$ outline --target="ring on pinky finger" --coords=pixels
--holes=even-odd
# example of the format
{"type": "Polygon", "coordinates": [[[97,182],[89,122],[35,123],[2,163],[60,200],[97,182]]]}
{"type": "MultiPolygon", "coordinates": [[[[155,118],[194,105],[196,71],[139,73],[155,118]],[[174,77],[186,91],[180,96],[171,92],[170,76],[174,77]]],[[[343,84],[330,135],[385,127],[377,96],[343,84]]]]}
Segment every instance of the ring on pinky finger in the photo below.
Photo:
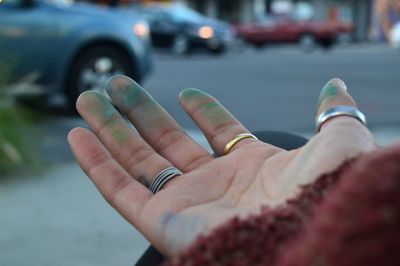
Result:
{"type": "Polygon", "coordinates": [[[335,106],[321,113],[316,119],[315,126],[316,128],[316,132],[319,132],[324,123],[333,118],[341,116],[346,116],[351,117],[357,120],[363,124],[363,126],[367,124],[365,115],[360,111],[356,108],[349,106],[335,106]]]}

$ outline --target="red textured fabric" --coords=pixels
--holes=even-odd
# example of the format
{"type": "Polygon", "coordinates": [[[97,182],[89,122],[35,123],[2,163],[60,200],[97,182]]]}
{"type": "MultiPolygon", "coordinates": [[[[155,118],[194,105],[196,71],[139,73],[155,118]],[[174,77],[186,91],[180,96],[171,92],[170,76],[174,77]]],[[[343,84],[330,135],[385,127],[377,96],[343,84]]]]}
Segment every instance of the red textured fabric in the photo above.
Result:
{"type": "Polygon", "coordinates": [[[326,197],[322,204],[315,209],[315,215],[296,240],[289,246],[290,252],[285,253],[278,264],[279,266],[330,265],[352,266],[357,265],[375,265],[396,266],[400,265],[400,153],[398,147],[390,150],[377,152],[371,154],[358,161],[342,175],[341,181],[332,193],[326,197]]]}
{"type": "Polygon", "coordinates": [[[271,265],[284,266],[295,265],[302,266],[311,265],[315,266],[344,265],[400,265],[400,146],[389,149],[376,151],[344,164],[332,173],[321,176],[312,184],[305,186],[299,196],[295,199],[289,200],[285,206],[275,209],[262,208],[261,213],[243,220],[233,219],[206,236],[199,237],[195,243],[179,256],[165,265],[271,265]]]}

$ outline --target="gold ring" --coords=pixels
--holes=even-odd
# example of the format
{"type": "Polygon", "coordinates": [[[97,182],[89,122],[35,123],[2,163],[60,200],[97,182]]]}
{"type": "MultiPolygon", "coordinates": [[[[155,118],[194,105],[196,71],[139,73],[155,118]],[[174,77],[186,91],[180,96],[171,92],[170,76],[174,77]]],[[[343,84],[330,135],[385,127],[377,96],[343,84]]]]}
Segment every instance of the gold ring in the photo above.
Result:
{"type": "Polygon", "coordinates": [[[230,141],[225,145],[224,150],[224,154],[227,155],[231,150],[234,146],[235,145],[240,141],[244,139],[251,138],[258,140],[258,138],[252,134],[248,133],[243,133],[236,136],[230,141]]]}

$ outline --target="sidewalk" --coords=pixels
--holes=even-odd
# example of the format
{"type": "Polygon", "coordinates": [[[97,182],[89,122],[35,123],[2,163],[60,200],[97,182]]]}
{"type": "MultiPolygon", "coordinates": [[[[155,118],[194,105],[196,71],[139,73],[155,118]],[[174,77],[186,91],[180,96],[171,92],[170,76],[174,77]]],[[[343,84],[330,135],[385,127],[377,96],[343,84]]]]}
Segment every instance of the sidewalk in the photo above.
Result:
{"type": "MultiPolygon", "coordinates": [[[[55,266],[104,266],[108,265],[117,266],[133,265],[148,245],[147,241],[129,224],[105,202],[90,181],[75,162],[64,164],[59,164],[42,176],[29,178],[13,182],[0,183],[0,265],[15,266],[55,266]]],[[[379,144],[388,145],[400,139],[400,130],[395,128],[382,130],[373,130],[379,144]]],[[[189,133],[201,143],[205,144],[204,138],[199,138],[199,133],[195,132],[189,133]]]]}
{"type": "Polygon", "coordinates": [[[16,182],[0,184],[0,265],[9,266],[71,266],[132,265],[144,250],[148,242],[129,224],[105,202],[95,188],[76,163],[69,163],[64,165],[59,165],[42,176],[29,178],[16,182]]]}

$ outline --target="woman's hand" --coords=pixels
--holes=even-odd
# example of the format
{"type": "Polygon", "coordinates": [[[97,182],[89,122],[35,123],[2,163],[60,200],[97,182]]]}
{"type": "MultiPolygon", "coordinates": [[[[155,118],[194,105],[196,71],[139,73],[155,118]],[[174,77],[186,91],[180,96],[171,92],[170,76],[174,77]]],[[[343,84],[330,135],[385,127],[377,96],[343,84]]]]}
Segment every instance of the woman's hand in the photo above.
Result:
{"type": "MultiPolygon", "coordinates": [[[[375,147],[373,139],[367,128],[354,118],[341,116],[328,120],[319,132],[302,148],[290,152],[254,139],[245,139],[237,143],[228,155],[223,155],[225,145],[237,135],[249,131],[238,121],[215,99],[203,92],[192,89],[185,89],[179,96],[180,102],[184,109],[204,133],[214,151],[221,157],[215,159],[203,148],[191,139],[185,132],[151,96],[135,82],[123,76],[116,76],[108,84],[108,92],[113,102],[130,121],[135,126],[134,130],[103,95],[93,92],[82,93],[77,102],[77,109],[89,125],[94,133],[82,128],[76,128],[71,131],[68,138],[73,151],[82,168],[93,181],[106,200],[143,234],[154,246],[167,256],[175,256],[201,234],[205,234],[235,216],[245,217],[258,212],[261,206],[276,206],[295,196],[300,185],[310,183],[322,174],[332,171],[347,159],[354,157],[375,147]],[[153,178],[162,170],[173,165],[184,173],[166,184],[163,189],[154,195],[147,189],[153,178]]],[[[334,78],[322,89],[317,109],[317,115],[330,108],[339,105],[356,106],[342,81],[334,78]]]]}

